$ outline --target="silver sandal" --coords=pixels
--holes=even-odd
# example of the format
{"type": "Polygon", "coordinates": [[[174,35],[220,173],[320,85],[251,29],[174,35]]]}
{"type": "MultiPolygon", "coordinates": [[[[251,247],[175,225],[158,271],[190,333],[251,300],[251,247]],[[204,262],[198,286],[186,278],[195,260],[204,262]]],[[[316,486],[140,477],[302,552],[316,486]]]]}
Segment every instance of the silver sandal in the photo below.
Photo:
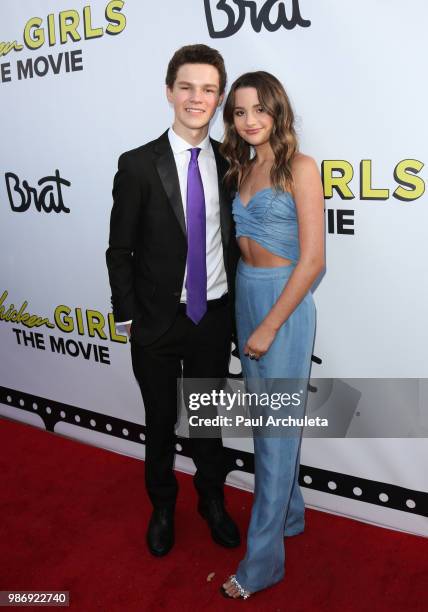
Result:
{"type": "Polygon", "coordinates": [[[237,589],[239,593],[239,597],[237,598],[234,597],[228,594],[226,590],[222,585],[220,589],[223,596],[227,598],[234,599],[242,598],[243,599],[248,599],[251,595],[251,593],[243,588],[239,583],[236,578],[236,575],[231,575],[230,577],[229,575],[229,580],[237,589]]]}

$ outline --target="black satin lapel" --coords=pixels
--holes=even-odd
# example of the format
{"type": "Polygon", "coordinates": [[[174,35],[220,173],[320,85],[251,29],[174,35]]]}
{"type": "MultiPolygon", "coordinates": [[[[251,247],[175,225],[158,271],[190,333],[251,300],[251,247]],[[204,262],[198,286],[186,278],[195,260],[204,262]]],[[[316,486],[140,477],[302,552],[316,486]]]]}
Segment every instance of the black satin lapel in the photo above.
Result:
{"type": "Polygon", "coordinates": [[[223,183],[223,178],[227,168],[227,164],[218,151],[218,145],[211,140],[216,161],[218,180],[219,203],[220,211],[220,217],[221,231],[223,247],[226,248],[229,242],[232,228],[231,209],[229,198],[227,196],[226,190],[223,183]]]}
{"type": "Polygon", "coordinates": [[[155,163],[161,180],[167,196],[181,228],[185,236],[187,235],[185,221],[184,212],[179,182],[178,174],[173,154],[171,148],[168,146],[164,146],[161,153],[155,163]]]}

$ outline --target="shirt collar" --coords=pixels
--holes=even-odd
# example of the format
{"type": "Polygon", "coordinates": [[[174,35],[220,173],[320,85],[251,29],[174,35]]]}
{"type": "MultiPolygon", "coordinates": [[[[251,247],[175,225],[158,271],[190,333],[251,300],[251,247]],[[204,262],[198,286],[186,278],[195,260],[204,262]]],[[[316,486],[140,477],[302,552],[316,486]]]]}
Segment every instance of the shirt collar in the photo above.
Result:
{"type": "MultiPolygon", "coordinates": [[[[181,153],[195,147],[195,146],[190,144],[177,134],[172,127],[168,131],[168,136],[170,144],[174,154],[181,153]]],[[[202,150],[210,150],[210,138],[208,133],[207,136],[196,146],[202,150]]]]}

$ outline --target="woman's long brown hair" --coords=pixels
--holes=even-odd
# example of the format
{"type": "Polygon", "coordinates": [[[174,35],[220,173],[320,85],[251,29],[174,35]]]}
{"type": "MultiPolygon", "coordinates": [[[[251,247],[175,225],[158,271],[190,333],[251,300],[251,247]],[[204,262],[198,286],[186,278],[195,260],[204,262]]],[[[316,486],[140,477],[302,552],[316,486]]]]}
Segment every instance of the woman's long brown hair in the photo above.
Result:
{"type": "Polygon", "coordinates": [[[293,182],[291,170],[291,161],[298,148],[297,138],[294,126],[294,114],[288,97],[282,85],[278,79],[269,73],[262,71],[245,73],[233,82],[225,103],[223,116],[225,127],[225,136],[220,151],[229,163],[229,168],[225,176],[225,182],[231,188],[239,188],[239,181],[245,177],[251,164],[251,146],[237,134],[234,124],[235,93],[238,88],[251,87],[257,90],[259,103],[273,119],[274,123],[270,139],[270,144],[274,154],[274,161],[270,173],[272,186],[276,189],[284,191],[290,190],[293,182]]]}

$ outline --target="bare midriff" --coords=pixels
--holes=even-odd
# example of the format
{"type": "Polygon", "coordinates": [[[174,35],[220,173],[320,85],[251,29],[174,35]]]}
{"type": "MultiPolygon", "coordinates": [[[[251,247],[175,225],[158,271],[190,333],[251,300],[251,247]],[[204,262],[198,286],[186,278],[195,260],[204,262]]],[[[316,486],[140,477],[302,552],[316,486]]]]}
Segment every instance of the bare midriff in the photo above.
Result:
{"type": "Polygon", "coordinates": [[[240,246],[242,260],[248,265],[255,267],[273,268],[282,266],[291,265],[292,261],[274,254],[263,247],[255,241],[242,235],[238,240],[239,248],[240,246]]]}

